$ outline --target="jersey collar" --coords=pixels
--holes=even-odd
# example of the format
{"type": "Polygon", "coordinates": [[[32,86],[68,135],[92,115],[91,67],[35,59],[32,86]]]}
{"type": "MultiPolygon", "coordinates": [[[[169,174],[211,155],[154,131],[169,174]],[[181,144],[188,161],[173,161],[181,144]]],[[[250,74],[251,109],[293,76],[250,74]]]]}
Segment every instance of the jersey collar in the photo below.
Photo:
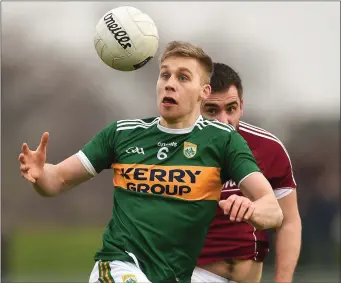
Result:
{"type": "Polygon", "coordinates": [[[160,118],[157,124],[158,129],[163,132],[171,134],[185,134],[189,133],[193,130],[197,123],[203,120],[203,118],[201,114],[196,121],[191,127],[179,129],[173,129],[165,127],[161,125],[160,124],[160,118]]]}

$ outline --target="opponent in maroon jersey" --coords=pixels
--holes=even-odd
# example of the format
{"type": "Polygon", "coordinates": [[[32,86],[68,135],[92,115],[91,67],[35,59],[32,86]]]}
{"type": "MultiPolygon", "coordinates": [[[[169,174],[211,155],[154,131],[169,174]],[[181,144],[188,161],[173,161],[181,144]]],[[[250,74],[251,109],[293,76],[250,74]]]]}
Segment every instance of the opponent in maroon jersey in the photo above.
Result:
{"type": "MultiPolygon", "coordinates": [[[[301,222],[297,206],[296,187],[289,155],[280,140],[267,131],[255,126],[240,121],[243,111],[243,91],[241,79],[237,73],[227,65],[215,63],[213,76],[211,80],[212,93],[202,106],[202,114],[209,118],[217,119],[221,122],[231,124],[237,128],[239,132],[247,142],[252,151],[261,170],[272,186],[284,214],[283,224],[276,232],[276,240],[275,245],[276,259],[275,282],[291,282],[299,255],[301,240],[301,222]]],[[[266,231],[259,231],[247,223],[229,219],[218,207],[215,219],[210,226],[202,253],[198,260],[198,266],[193,274],[192,282],[228,282],[226,278],[239,282],[259,282],[262,274],[262,263],[269,250],[269,246],[266,231]]],[[[232,198],[235,205],[241,206],[250,204],[250,200],[241,194],[236,183],[232,179],[225,184],[220,199],[232,198]]]]}

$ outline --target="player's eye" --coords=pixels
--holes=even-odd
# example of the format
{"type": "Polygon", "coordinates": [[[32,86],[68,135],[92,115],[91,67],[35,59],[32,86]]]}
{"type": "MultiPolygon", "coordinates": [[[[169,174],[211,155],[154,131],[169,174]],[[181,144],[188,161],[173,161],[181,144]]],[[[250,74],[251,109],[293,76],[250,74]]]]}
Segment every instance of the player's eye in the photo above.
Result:
{"type": "Polygon", "coordinates": [[[185,81],[189,79],[184,75],[180,75],[179,78],[180,81],[185,81]]]}
{"type": "Polygon", "coordinates": [[[169,74],[167,73],[161,73],[160,76],[160,78],[169,78],[169,74]]]}
{"type": "Polygon", "coordinates": [[[210,115],[216,115],[217,114],[217,110],[213,108],[209,109],[207,109],[206,112],[210,115]]]}
{"type": "Polygon", "coordinates": [[[227,110],[227,112],[231,114],[235,112],[236,110],[236,108],[234,107],[228,107],[227,110]]]}

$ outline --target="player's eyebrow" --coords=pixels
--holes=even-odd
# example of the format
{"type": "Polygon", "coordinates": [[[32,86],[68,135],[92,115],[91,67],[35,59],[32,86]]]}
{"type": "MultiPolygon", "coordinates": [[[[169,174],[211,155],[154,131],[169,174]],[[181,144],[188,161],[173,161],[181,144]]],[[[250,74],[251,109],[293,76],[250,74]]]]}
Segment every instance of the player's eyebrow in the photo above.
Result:
{"type": "Polygon", "coordinates": [[[188,72],[191,76],[192,74],[192,73],[189,69],[184,67],[180,67],[179,70],[183,72],[188,72]]]}
{"type": "Polygon", "coordinates": [[[218,107],[218,104],[212,103],[206,103],[205,102],[204,107],[218,107]]]}
{"type": "MultiPolygon", "coordinates": [[[[219,105],[215,103],[211,102],[207,102],[209,103],[205,103],[204,106],[205,107],[219,107],[219,105]]],[[[238,105],[238,102],[237,101],[233,101],[225,105],[225,108],[227,108],[234,105],[238,105]]]]}
{"type": "MultiPolygon", "coordinates": [[[[188,68],[184,67],[180,67],[178,70],[182,72],[187,72],[191,75],[193,75],[192,73],[188,68]]],[[[162,65],[161,64],[160,69],[169,69],[169,66],[167,65],[162,65]]]]}
{"type": "Polygon", "coordinates": [[[229,102],[229,103],[225,105],[225,108],[235,105],[238,105],[238,102],[236,101],[231,101],[233,102],[229,102]]]}

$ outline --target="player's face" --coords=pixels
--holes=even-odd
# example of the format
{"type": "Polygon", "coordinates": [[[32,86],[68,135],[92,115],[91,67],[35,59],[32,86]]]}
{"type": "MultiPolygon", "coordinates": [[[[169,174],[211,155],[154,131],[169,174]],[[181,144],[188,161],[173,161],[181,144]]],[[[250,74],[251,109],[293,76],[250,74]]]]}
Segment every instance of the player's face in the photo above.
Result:
{"type": "Polygon", "coordinates": [[[211,119],[216,119],[223,123],[227,123],[237,127],[240,119],[243,113],[243,100],[240,99],[238,95],[238,90],[233,84],[227,91],[217,92],[211,93],[208,98],[204,100],[201,106],[201,112],[204,117],[211,119]]]}
{"type": "Polygon", "coordinates": [[[204,70],[198,61],[192,58],[176,57],[169,57],[161,63],[159,77],[157,83],[157,101],[159,112],[164,119],[171,121],[179,121],[188,117],[194,113],[200,114],[200,105],[203,99],[209,95],[211,89],[209,84],[205,84],[203,80],[204,70]]]}

